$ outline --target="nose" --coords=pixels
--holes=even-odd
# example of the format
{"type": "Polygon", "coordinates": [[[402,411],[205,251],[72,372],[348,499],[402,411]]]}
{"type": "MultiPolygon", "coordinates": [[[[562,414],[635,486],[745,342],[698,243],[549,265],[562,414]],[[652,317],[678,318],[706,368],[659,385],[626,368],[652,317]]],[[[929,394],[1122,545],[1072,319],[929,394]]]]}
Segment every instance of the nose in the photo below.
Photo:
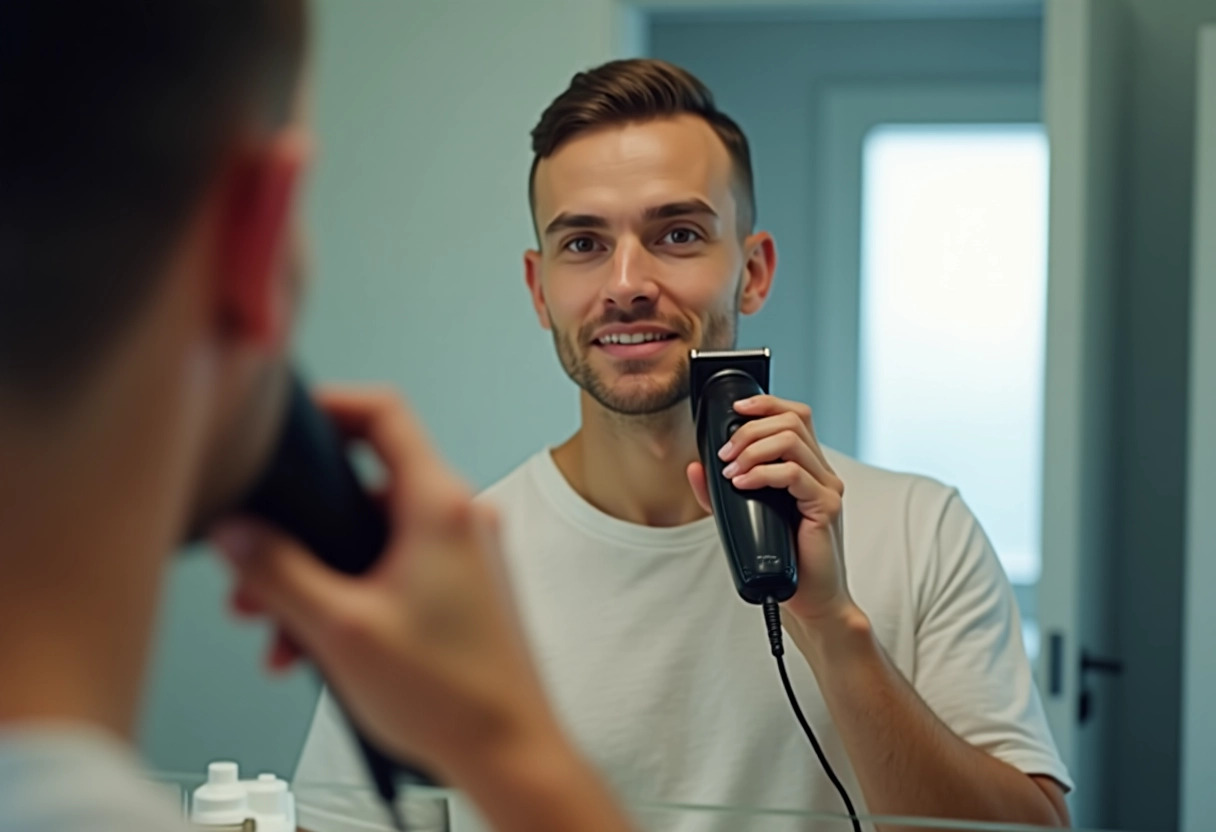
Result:
{"type": "Polygon", "coordinates": [[[652,257],[646,248],[635,239],[627,239],[619,242],[614,251],[610,276],[604,290],[605,301],[627,310],[637,305],[653,304],[658,300],[659,288],[654,276],[652,257]]]}

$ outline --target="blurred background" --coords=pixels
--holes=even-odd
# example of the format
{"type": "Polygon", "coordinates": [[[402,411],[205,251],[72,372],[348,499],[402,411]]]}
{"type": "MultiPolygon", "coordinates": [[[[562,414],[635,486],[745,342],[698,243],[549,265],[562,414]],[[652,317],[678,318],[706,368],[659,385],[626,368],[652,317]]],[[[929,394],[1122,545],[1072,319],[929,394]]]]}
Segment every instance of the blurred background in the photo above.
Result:
{"type": "MultiPolygon", "coordinates": [[[[956,486],[984,524],[1017,591],[1027,643],[1060,747],[1078,783],[1073,810],[1078,825],[1134,829],[1207,829],[1216,812],[1216,717],[1206,706],[1216,695],[1216,616],[1206,598],[1216,586],[1216,92],[1216,0],[669,0],[314,0],[315,105],[321,153],[309,188],[314,282],[301,331],[301,362],[314,379],[391,381],[406,393],[452,464],[479,489],[577,428],[576,394],[533,315],[523,281],[522,252],[533,244],[526,194],[530,128],[573,73],[614,57],[648,55],[679,63],[703,79],[751,139],[760,224],[776,237],[779,262],[774,296],[763,313],[744,321],[739,346],[773,349],[775,393],[811,404],[823,443],[881,466],[924,473],[956,486]]],[[[206,556],[181,559],[171,576],[142,730],[142,751],[160,770],[201,771],[214,758],[290,776],[319,690],[306,670],[273,680],[260,668],[266,632],[227,616],[224,572],[206,556]]]]}

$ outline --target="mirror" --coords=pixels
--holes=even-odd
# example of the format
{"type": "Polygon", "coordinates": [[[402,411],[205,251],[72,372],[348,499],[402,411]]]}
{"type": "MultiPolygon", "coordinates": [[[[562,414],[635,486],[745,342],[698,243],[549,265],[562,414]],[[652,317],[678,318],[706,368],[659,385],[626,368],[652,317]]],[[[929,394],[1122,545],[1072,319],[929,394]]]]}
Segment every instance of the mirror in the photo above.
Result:
{"type": "MultiPolygon", "coordinates": [[[[1209,816],[1211,762],[1182,739],[1206,735],[1210,661],[1201,647],[1209,636],[1201,588],[1183,583],[1212,557],[1203,529],[1212,418],[1195,394],[1210,385],[1191,350],[1216,323],[1189,308],[1192,286],[1212,283],[1211,257],[1191,257],[1193,239],[1212,238],[1211,198],[1195,199],[1199,172],[1212,170],[1212,114],[1197,90],[1213,88],[1211,38],[1199,49],[1200,25],[1216,19],[1214,0],[831,0],[542,3],[538,0],[371,3],[319,0],[314,5],[315,110],[322,150],[308,199],[315,275],[300,340],[303,364],[316,379],[383,379],[405,392],[446,457],[480,490],[525,466],[543,467],[540,489],[562,487],[542,450],[566,443],[584,418],[576,391],[526,289],[521,253],[537,245],[528,199],[531,128],[574,73],[617,57],[658,57],[694,72],[748,136],[755,179],[756,227],[771,232],[778,257],[770,298],[739,322],[738,345],[772,349],[775,394],[811,406],[818,441],[858,464],[846,485],[847,516],[866,515],[870,466],[926,476],[944,487],[907,516],[925,526],[953,511],[974,515],[997,560],[955,563],[999,569],[989,607],[1009,628],[961,627],[926,664],[916,626],[933,612],[915,593],[948,601],[948,576],[926,563],[902,578],[911,607],[886,615],[875,574],[854,570],[849,583],[898,667],[976,673],[953,681],[955,698],[973,687],[1027,687],[1071,783],[1068,805],[1077,828],[1171,831],[1209,816]],[[994,641],[961,663],[969,633],[994,641]],[[985,669],[999,648],[1006,671],[985,669]]],[[[192,777],[220,758],[291,778],[310,738],[319,692],[306,672],[275,680],[256,674],[265,633],[225,616],[223,572],[205,557],[174,565],[143,724],[141,749],[160,772],[192,777]]],[[[522,600],[529,625],[546,634],[543,660],[571,732],[610,759],[638,767],[609,773],[623,787],[644,774],[652,793],[628,796],[641,803],[730,805],[734,776],[710,797],[673,777],[669,748],[695,759],[739,724],[678,686],[617,694],[623,737],[651,736],[652,745],[613,749],[614,727],[586,720],[583,701],[619,675],[627,638],[688,647],[654,659],[653,674],[706,673],[720,635],[684,625],[680,597],[663,597],[667,635],[629,628],[645,614],[617,596],[588,607],[586,588],[622,578],[582,566],[551,574],[553,595],[532,584],[522,600]]],[[[818,761],[790,716],[771,657],[761,652],[749,685],[763,685],[788,746],[820,778],[818,761]]],[[[808,718],[843,771],[844,747],[798,648],[786,639],[808,718]]],[[[766,650],[759,614],[731,595],[724,563],[709,560],[687,593],[722,591],[723,618],[753,616],[756,652],[766,650]]],[[[623,547],[631,525],[568,490],[544,523],[592,517],[623,547]]],[[[669,523],[657,530],[684,547],[712,541],[712,526],[669,523]]],[[[845,537],[847,556],[873,567],[880,534],[845,537]]],[[[967,711],[941,688],[936,701],[962,725],[967,711]]],[[[692,810],[651,808],[655,828],[689,828],[662,814],[692,810]]],[[[840,808],[827,780],[816,786],[828,813],[840,808]]],[[[734,762],[763,780],[762,755],[734,762]]],[[[359,789],[327,769],[322,781],[359,789]]],[[[914,691],[934,687],[927,676],[911,679],[914,691]]],[[[786,818],[770,828],[806,828],[786,818]]]]}

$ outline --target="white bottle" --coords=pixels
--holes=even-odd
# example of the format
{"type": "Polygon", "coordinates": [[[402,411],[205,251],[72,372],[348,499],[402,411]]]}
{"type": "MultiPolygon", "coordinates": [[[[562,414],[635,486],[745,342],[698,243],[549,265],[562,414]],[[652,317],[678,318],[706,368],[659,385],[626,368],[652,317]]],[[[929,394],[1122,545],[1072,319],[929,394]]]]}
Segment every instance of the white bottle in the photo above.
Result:
{"type": "Polygon", "coordinates": [[[207,782],[195,789],[192,796],[190,820],[194,825],[209,827],[231,827],[240,828],[250,816],[246,788],[239,780],[237,763],[228,761],[217,761],[209,764],[207,782]]]}
{"type": "Polygon", "coordinates": [[[288,788],[287,782],[270,773],[262,773],[256,780],[244,781],[250,813],[256,824],[257,832],[296,832],[296,818],[294,797],[288,788]]]}

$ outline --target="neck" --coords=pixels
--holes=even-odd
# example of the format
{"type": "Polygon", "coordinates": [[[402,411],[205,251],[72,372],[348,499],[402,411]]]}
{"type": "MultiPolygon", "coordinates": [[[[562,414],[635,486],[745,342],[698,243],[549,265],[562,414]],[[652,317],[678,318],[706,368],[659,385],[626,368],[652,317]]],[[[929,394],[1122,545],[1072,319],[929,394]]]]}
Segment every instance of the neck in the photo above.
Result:
{"type": "Polygon", "coordinates": [[[642,525],[664,527],[683,525],[707,516],[696,500],[687,479],[686,466],[698,458],[694,423],[686,400],[664,412],[642,416],[626,416],[609,411],[583,393],[581,400],[582,423],[578,433],[554,451],[554,461],[575,490],[590,503],[611,516],[642,525]]]}
{"type": "Polygon", "coordinates": [[[175,546],[178,529],[183,528],[195,453],[180,433],[196,419],[197,396],[190,396],[189,369],[165,360],[156,373],[121,372],[107,378],[104,392],[88,391],[54,424],[0,414],[0,581],[0,728],[41,723],[89,724],[131,741],[167,555],[175,546]]]}

